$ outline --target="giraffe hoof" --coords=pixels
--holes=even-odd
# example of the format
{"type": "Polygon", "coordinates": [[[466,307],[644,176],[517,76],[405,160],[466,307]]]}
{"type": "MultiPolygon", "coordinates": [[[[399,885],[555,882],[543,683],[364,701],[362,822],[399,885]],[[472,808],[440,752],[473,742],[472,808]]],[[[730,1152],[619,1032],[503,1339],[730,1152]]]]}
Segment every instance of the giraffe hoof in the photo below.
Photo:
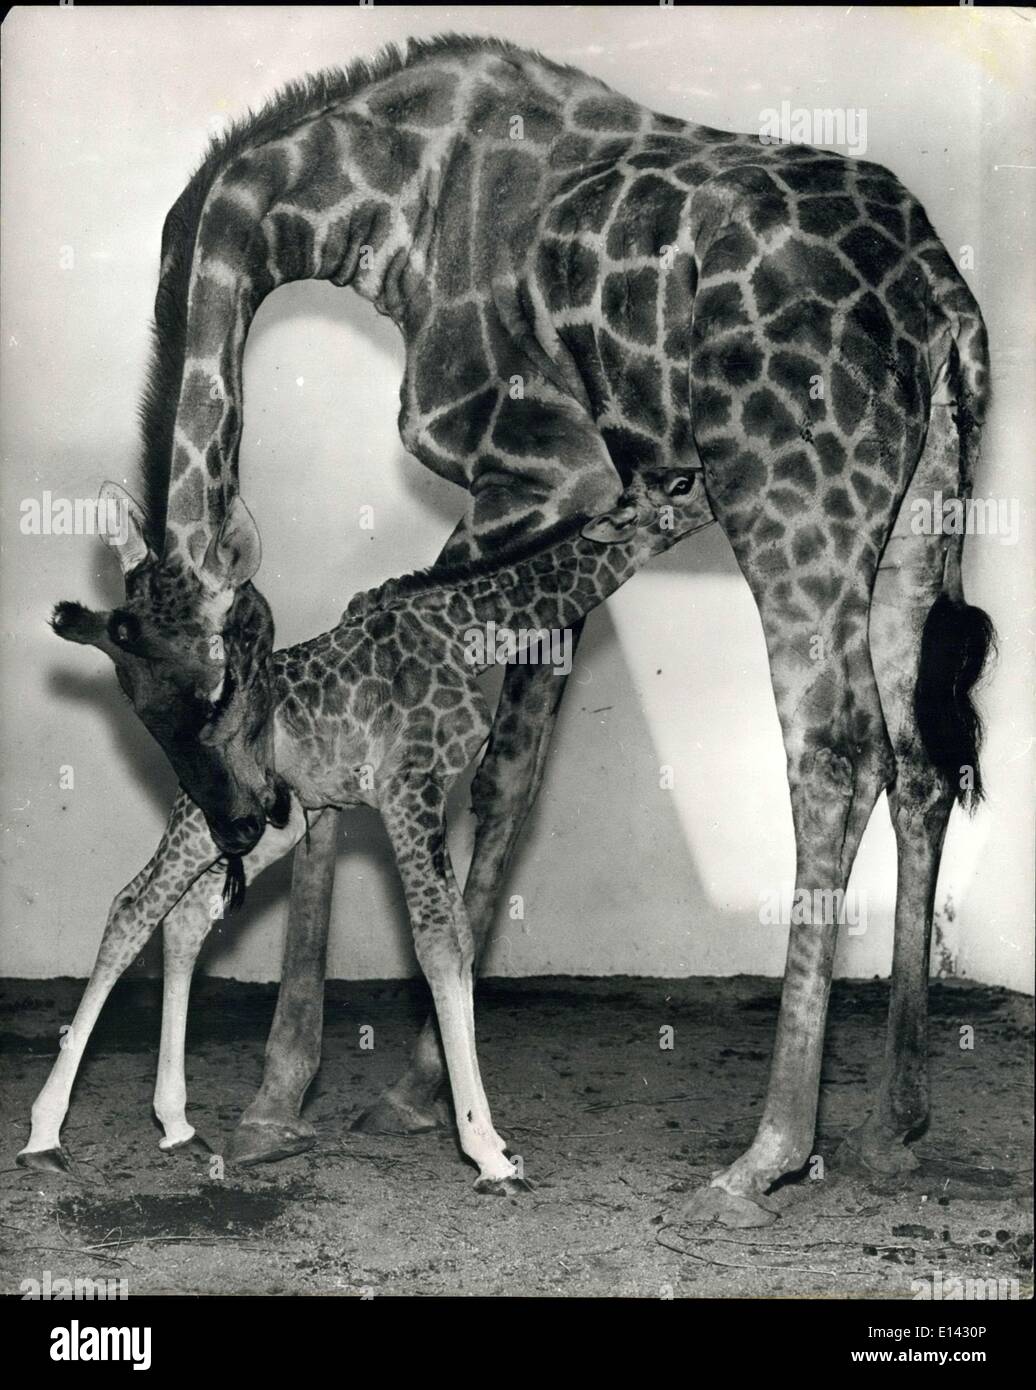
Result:
{"type": "Polygon", "coordinates": [[[507,1196],[518,1196],[526,1194],[535,1190],[533,1185],[528,1179],[515,1177],[497,1178],[480,1178],[474,1183],[474,1191],[480,1195],[507,1196]]]}
{"type": "Polygon", "coordinates": [[[743,1229],[772,1225],[779,1217],[779,1212],[769,1199],[762,1196],[752,1197],[728,1192],[724,1187],[708,1186],[694,1193],[682,1207],[677,1224],[692,1224],[714,1222],[729,1227],[743,1229]]]}
{"type": "Polygon", "coordinates": [[[306,1152],[315,1145],[316,1136],[312,1128],[299,1122],[295,1127],[284,1124],[240,1124],[233,1133],[226,1148],[226,1159],[238,1167],[247,1167],[269,1162],[274,1162],[306,1152]]]}
{"type": "Polygon", "coordinates": [[[192,1136],[164,1147],[160,1145],[163,1153],[169,1155],[187,1155],[206,1159],[214,1155],[214,1151],[203,1137],[196,1133],[192,1136]]]}
{"type": "Polygon", "coordinates": [[[883,1134],[866,1123],[849,1132],[838,1149],[839,1161],[845,1160],[847,1168],[861,1168],[871,1173],[883,1176],[895,1176],[915,1171],[920,1165],[917,1156],[901,1139],[883,1134]]]}
{"type": "Polygon", "coordinates": [[[427,1109],[394,1098],[386,1093],[359,1114],[350,1127],[352,1133],[410,1135],[432,1132],[450,1128],[450,1120],[444,1101],[433,1101],[427,1109]]]}
{"type": "Polygon", "coordinates": [[[38,1172],[72,1173],[71,1165],[68,1153],[62,1146],[50,1149],[37,1151],[23,1151],[17,1154],[15,1162],[18,1166],[38,1172]]]}

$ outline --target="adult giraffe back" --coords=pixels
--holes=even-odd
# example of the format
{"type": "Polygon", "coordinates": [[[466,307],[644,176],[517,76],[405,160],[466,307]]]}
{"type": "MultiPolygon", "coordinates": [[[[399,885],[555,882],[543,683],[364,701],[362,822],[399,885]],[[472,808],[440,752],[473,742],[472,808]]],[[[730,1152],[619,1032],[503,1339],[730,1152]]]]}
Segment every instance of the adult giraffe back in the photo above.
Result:
{"type": "MultiPolygon", "coordinates": [[[[128,600],[111,618],[63,608],[58,630],[109,650],[131,697],[229,854],[247,852],[277,801],[268,728],[269,694],[249,653],[272,642],[270,614],[250,582],[259,564],[259,535],[238,493],[242,358],[249,325],[261,300],[282,283],[311,277],[351,286],[397,323],[407,344],[399,432],[423,464],[468,489],[472,503],[451,544],[452,553],[496,552],[573,513],[605,511],[637,468],[703,467],[710,501],[759,604],[788,757],[800,886],[810,892],[842,887],[875,797],[888,784],[911,787],[904,825],[931,803],[911,852],[932,891],[956,756],[975,751],[952,735],[938,757],[916,722],[914,695],[927,613],[941,595],[940,630],[979,666],[985,644],[959,590],[959,544],[949,566],[938,539],[902,537],[903,559],[883,583],[902,622],[874,629],[871,600],[898,514],[912,486],[967,487],[985,390],[985,340],[977,308],[914,198],[881,167],[656,115],[585,75],[499,41],[445,37],[297,84],[217,142],[165,222],[155,358],[144,409],[146,499],[121,550],[128,600]],[[900,634],[906,632],[909,690],[881,673],[900,634]]],[[[809,1154],[834,937],[834,923],[810,934],[793,930],[768,1108],[754,1147],[709,1189],[708,1210],[727,1219],[764,1219],[765,1188],[809,1154]]],[[[561,682],[512,671],[474,796],[481,829],[468,889],[482,896],[471,920],[482,925],[541,773],[561,682]]],[[[390,1109],[422,1117],[441,1070],[427,1034],[413,1068],[385,1099],[390,1109]]],[[[931,902],[910,899],[897,940],[927,940],[931,902]]],[[[868,1148],[876,1162],[900,1149],[902,1107],[868,1148]]],[[[918,1039],[918,953],[914,947],[907,1037],[918,1039]]],[[[928,713],[953,704],[939,679],[923,681],[928,713]]],[[[969,725],[963,705],[950,731],[969,725]]]]}

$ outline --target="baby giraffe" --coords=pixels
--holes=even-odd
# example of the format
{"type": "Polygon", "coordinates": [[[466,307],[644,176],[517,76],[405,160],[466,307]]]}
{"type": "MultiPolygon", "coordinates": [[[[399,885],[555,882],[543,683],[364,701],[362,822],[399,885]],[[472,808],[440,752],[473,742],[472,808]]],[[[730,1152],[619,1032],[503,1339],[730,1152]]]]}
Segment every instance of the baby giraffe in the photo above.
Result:
{"type": "MultiPolygon", "coordinates": [[[[542,655],[551,636],[572,627],[656,554],[714,520],[699,472],[643,471],[608,513],[566,522],[500,561],[438,568],[398,579],[355,597],[334,630],[269,657],[272,692],[271,782],[282,789],[284,805],[240,865],[247,882],[296,845],[323,810],[365,804],[378,808],[388,831],[404,886],[418,960],[430,986],[446,1057],[461,1147],[480,1169],[475,1190],[500,1194],[526,1186],[494,1127],[478,1067],[473,1013],[471,932],[448,853],[445,820],[446,794],[486,740],[492,721],[477,678],[499,655],[492,634],[506,631],[513,655],[537,643],[542,655]]],[[[113,901],[91,979],[51,1072],[32,1110],[31,1135],[17,1162],[24,1167],[65,1171],[69,1165],[59,1138],[78,1065],[101,1007],[113,985],[159,925],[164,926],[164,997],[154,1110],[164,1130],[163,1150],[201,1143],[185,1116],[184,1045],[189,987],[198,951],[220,909],[219,878],[228,864],[195,803],[181,790],[155,856],[113,901]]],[[[68,611],[62,625],[80,620],[68,611]]]]}

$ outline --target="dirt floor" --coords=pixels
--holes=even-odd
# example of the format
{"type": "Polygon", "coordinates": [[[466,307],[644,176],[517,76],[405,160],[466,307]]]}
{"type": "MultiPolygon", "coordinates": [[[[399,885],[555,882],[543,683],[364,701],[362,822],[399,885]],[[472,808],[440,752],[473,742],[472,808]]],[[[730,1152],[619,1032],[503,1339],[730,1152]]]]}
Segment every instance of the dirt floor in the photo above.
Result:
{"type": "MultiPolygon", "coordinates": [[[[480,1197],[450,1133],[395,1139],[351,1134],[349,1122],[399,1072],[426,1006],[423,985],[329,984],[324,1062],[305,1111],[320,1134],[315,1150],[277,1165],[219,1173],[201,1158],[163,1156],[150,1110],[159,1022],[159,985],[143,980],[124,982],[105,1010],[80,1077],[64,1133],[76,1176],[29,1174],[12,1163],[28,1132],[29,1107],[50,1066],[60,1023],[71,1019],[82,985],[73,981],[9,983],[1,989],[5,1163],[0,1171],[0,1290],[11,1293],[25,1278],[124,1278],[133,1293],[397,1294],[886,1297],[949,1296],[951,1278],[1001,1280],[1000,1296],[1032,1296],[1032,1000],[1003,991],[949,980],[932,986],[933,1123],[918,1148],[923,1168],[907,1181],[883,1180],[839,1164],[837,1142],[868,1110],[880,1068],[888,987],[879,981],[836,985],[832,1001],[814,1178],[785,1184],[777,1193],[783,1218],[763,1231],[680,1225],[681,1200],[748,1144],[761,1106],[778,1002],[779,982],[758,979],[663,981],[563,979],[483,982],[478,1001],[481,1059],[496,1124],[522,1158],[536,1190],[521,1198],[480,1197]],[[374,1051],[358,1047],[363,1024],[374,1025],[374,1051]],[[671,1051],[658,1046],[665,1025],[676,1029],[671,1051]],[[962,1029],[973,1028],[973,1048],[961,1047],[962,1029]]],[[[275,990],[208,979],[197,985],[189,1039],[189,1116],[217,1151],[258,1085],[275,990]]]]}

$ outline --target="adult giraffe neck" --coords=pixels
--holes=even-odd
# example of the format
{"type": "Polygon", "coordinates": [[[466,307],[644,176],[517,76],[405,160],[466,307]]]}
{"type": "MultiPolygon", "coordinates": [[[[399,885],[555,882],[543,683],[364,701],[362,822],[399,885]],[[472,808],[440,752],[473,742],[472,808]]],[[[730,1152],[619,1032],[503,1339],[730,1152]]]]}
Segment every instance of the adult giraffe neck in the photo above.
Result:
{"type": "Polygon", "coordinates": [[[153,549],[197,568],[238,490],[238,461],[243,415],[241,369],[247,332],[261,301],[279,285],[311,277],[350,286],[399,323],[410,341],[418,325],[435,318],[417,361],[406,406],[428,436],[425,447],[441,471],[466,477],[451,453],[461,446],[447,413],[488,377],[533,371],[565,406],[585,388],[560,343],[540,344],[530,326],[537,306],[525,302],[516,279],[550,189],[570,178],[614,125],[626,138],[653,118],[592,79],[494,41],[445,39],[340,75],[327,74],[289,89],[267,109],[217,143],[167,219],[156,313],[156,351],[144,407],[148,508],[153,549]],[[475,304],[492,302],[490,327],[479,329],[475,304]],[[588,131],[573,135],[570,119],[588,131]]]}
{"type": "Polygon", "coordinates": [[[165,502],[163,513],[165,557],[175,553],[194,568],[200,564],[238,488],[238,459],[243,418],[242,365],[248,331],[259,305],[276,287],[303,279],[323,279],[351,287],[395,318],[421,293],[422,235],[427,236],[433,219],[425,213],[435,186],[438,150],[421,162],[415,149],[401,164],[410,174],[375,199],[358,174],[357,144],[374,139],[392,145],[393,134],[347,113],[342,116],[316,115],[302,127],[236,155],[213,180],[196,212],[197,228],[174,228],[171,236],[181,243],[167,249],[156,309],[158,350],[149,399],[159,415],[179,365],[173,419],[151,433],[157,446],[170,450],[165,502]],[[190,268],[183,273],[189,244],[190,268]]]}

